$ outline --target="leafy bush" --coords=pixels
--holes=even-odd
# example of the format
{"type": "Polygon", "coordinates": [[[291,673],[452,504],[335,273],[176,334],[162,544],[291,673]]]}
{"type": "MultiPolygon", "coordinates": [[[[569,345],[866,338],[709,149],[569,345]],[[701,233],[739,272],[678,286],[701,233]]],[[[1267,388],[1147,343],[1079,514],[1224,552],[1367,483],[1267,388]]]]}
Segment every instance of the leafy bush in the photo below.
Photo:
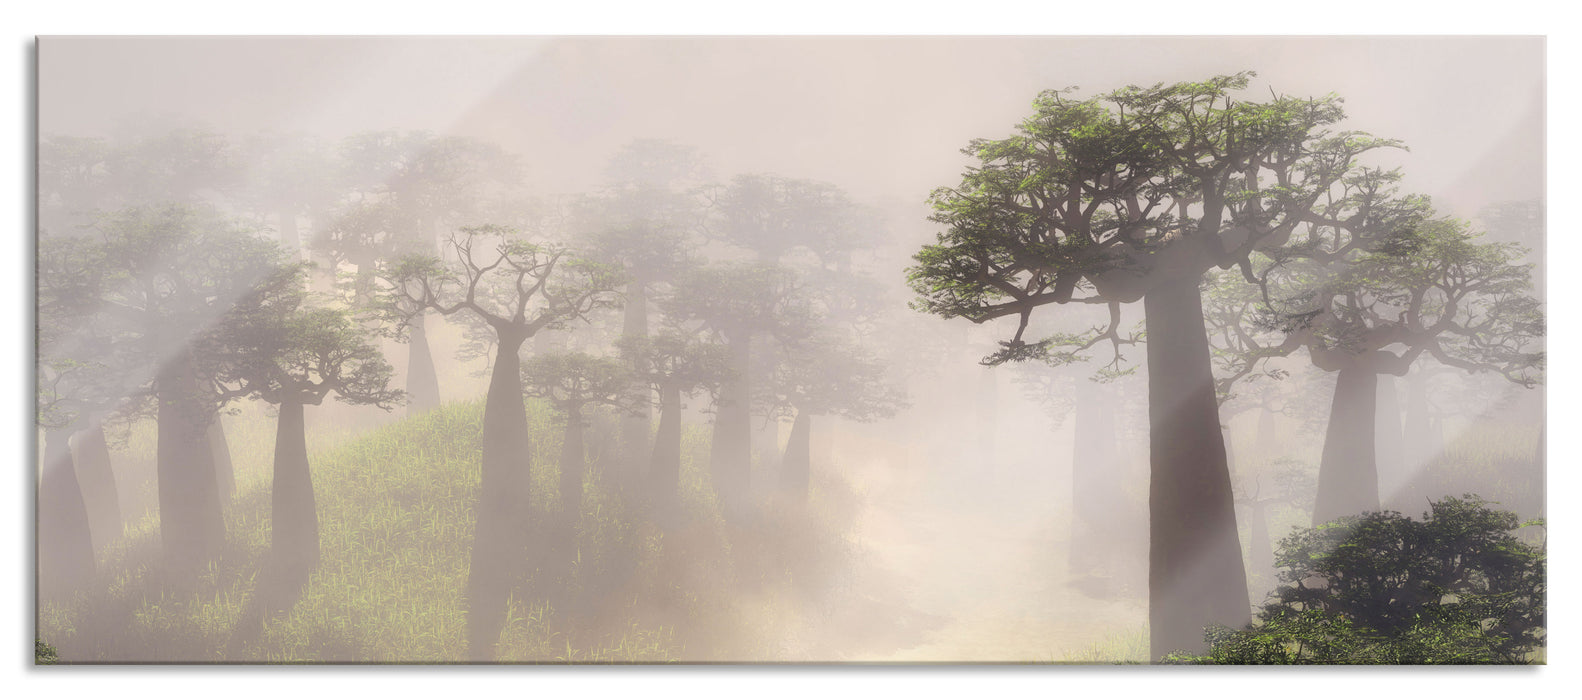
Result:
{"type": "Polygon", "coordinates": [[[1299,531],[1284,539],[1277,559],[1282,585],[1272,594],[1257,622],[1243,630],[1210,627],[1205,636],[1211,647],[1205,656],[1173,655],[1166,662],[1226,664],[1526,664],[1545,643],[1546,556],[1542,545],[1526,542],[1513,531],[1542,522],[1519,523],[1514,514],[1490,509],[1485,501],[1470,495],[1436,501],[1420,522],[1389,511],[1350,517],[1316,528],[1299,531]]]}
{"type": "Polygon", "coordinates": [[[58,659],[58,655],[55,648],[41,640],[36,638],[35,643],[35,665],[52,665],[57,663],[58,659]]]}

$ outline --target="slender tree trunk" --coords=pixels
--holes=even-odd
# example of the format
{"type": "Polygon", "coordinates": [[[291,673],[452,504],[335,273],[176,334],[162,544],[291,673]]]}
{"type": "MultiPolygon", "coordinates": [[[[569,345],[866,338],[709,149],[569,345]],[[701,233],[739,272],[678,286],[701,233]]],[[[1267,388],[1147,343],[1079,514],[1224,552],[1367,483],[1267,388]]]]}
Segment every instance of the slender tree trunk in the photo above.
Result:
{"type": "Polygon", "coordinates": [[[586,471],[585,457],[584,427],[580,407],[568,407],[560,465],[560,489],[562,517],[567,524],[574,527],[581,515],[586,471]]]}
{"type": "Polygon", "coordinates": [[[219,555],[223,547],[225,532],[213,452],[208,436],[208,425],[215,417],[197,388],[188,358],[179,357],[167,363],[156,380],[157,418],[157,474],[161,540],[170,583],[181,589],[194,583],[205,562],[219,555]]]}
{"type": "Polygon", "coordinates": [[[1375,460],[1377,374],[1369,367],[1345,367],[1339,371],[1322,453],[1313,522],[1317,526],[1343,516],[1379,510],[1378,472],[1375,460]]]}
{"type": "Polygon", "coordinates": [[[37,494],[38,530],[37,550],[38,564],[38,594],[41,599],[63,599],[88,583],[94,571],[95,560],[88,516],[69,445],[70,428],[45,430],[43,465],[37,494]]]}
{"type": "Polygon", "coordinates": [[[1105,388],[1080,380],[1078,392],[1080,398],[1073,417],[1072,489],[1073,499],[1071,540],[1068,549],[1068,566],[1071,576],[1082,576],[1104,568],[1107,555],[1113,550],[1114,518],[1123,511],[1119,491],[1119,465],[1113,403],[1105,388]]]}
{"type": "Polygon", "coordinates": [[[96,422],[92,427],[76,434],[75,462],[83,497],[87,510],[95,551],[99,551],[120,537],[123,529],[117,482],[111,466],[109,451],[102,424],[96,422]]]}
{"type": "Polygon", "coordinates": [[[1268,473],[1268,469],[1279,457],[1284,456],[1280,452],[1279,441],[1276,434],[1276,425],[1274,412],[1265,406],[1260,412],[1257,424],[1257,435],[1255,439],[1255,453],[1254,458],[1260,467],[1260,471],[1268,473]]]}
{"type": "Polygon", "coordinates": [[[1381,504],[1393,502],[1395,494],[1403,489],[1409,473],[1405,461],[1403,439],[1402,413],[1394,377],[1389,375],[1379,375],[1377,379],[1376,418],[1375,424],[1376,436],[1376,466],[1378,473],[1378,487],[1381,504]]]}
{"type": "Polygon", "coordinates": [[[319,522],[306,446],[304,408],[301,402],[285,401],[280,404],[274,456],[271,496],[271,561],[282,583],[293,589],[305,583],[309,575],[318,565],[320,557],[319,522]]]}
{"type": "Polygon", "coordinates": [[[226,436],[220,415],[213,415],[206,430],[206,438],[215,468],[216,479],[222,510],[235,495],[236,489],[234,466],[231,457],[226,436]]]}
{"type": "Polygon", "coordinates": [[[718,495],[730,514],[744,505],[748,490],[751,461],[750,432],[750,371],[751,345],[746,333],[727,338],[733,376],[722,387],[716,409],[710,459],[711,470],[718,495]]]}
{"type": "MultiPolygon", "coordinates": [[[[640,381],[638,387],[644,400],[639,402],[637,414],[622,417],[622,458],[619,462],[620,468],[613,474],[615,483],[624,491],[630,492],[640,481],[644,466],[643,461],[650,453],[649,444],[652,415],[650,403],[652,393],[646,381],[640,381]]],[[[643,338],[648,336],[648,321],[646,285],[639,279],[634,279],[627,285],[623,336],[627,338],[643,338]]]]}
{"type": "Polygon", "coordinates": [[[679,506],[679,480],[681,464],[681,416],[682,412],[681,393],[678,387],[668,386],[661,389],[661,411],[658,429],[654,444],[649,476],[653,497],[659,511],[673,513],[679,506]]]}
{"type": "Polygon", "coordinates": [[[1197,275],[1162,283],[1144,296],[1149,384],[1150,450],[1150,522],[1149,587],[1150,653],[1154,660],[1174,650],[1204,651],[1204,627],[1215,623],[1238,629],[1250,621],[1249,597],[1235,517],[1232,490],[1219,418],[1197,275]]]}
{"type": "Polygon", "coordinates": [[[793,502],[803,503],[807,501],[809,492],[811,461],[811,416],[804,410],[799,410],[795,419],[781,463],[781,493],[793,502]]]}
{"type": "Polygon", "coordinates": [[[409,359],[407,371],[406,384],[409,401],[406,411],[408,416],[417,416],[440,405],[440,393],[436,370],[426,332],[426,313],[420,312],[412,321],[409,343],[409,359]]]}
{"type": "Polygon", "coordinates": [[[526,337],[519,331],[501,333],[486,400],[483,424],[480,492],[466,594],[468,609],[468,658],[475,661],[491,661],[505,620],[506,602],[513,573],[519,569],[527,527],[527,506],[530,501],[530,450],[518,352],[526,337]]]}

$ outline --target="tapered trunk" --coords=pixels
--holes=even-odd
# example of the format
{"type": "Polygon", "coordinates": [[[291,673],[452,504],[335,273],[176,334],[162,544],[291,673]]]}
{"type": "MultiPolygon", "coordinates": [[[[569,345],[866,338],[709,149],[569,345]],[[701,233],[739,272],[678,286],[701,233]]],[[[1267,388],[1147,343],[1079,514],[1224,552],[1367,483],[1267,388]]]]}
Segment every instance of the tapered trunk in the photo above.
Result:
{"type": "Polygon", "coordinates": [[[409,342],[409,358],[406,381],[406,389],[409,399],[406,410],[408,416],[415,416],[439,406],[440,402],[440,393],[436,371],[426,331],[425,313],[420,312],[412,320],[409,342]]]}
{"type": "Polygon", "coordinates": [[[317,567],[320,557],[319,524],[305,440],[304,406],[301,402],[285,401],[280,404],[275,446],[271,492],[271,560],[280,581],[293,588],[305,583],[309,574],[317,567]]]}
{"type": "Polygon", "coordinates": [[[1254,449],[1256,453],[1253,457],[1264,472],[1281,456],[1280,442],[1276,433],[1276,423],[1273,411],[1266,407],[1260,411],[1257,423],[1257,432],[1254,449]]]}
{"type": "MultiPolygon", "coordinates": [[[[751,448],[752,460],[761,474],[776,474],[780,457],[780,425],[778,419],[765,416],[753,416],[749,419],[751,427],[749,438],[751,448]]],[[[777,361],[776,355],[777,351],[772,342],[766,342],[754,345],[757,349],[753,354],[751,364],[754,381],[771,376],[777,361]]],[[[769,341],[770,336],[766,334],[759,337],[769,341]]]]}
{"type": "Polygon", "coordinates": [[[806,503],[809,491],[811,462],[811,416],[804,410],[799,410],[793,424],[780,466],[781,479],[780,484],[782,494],[792,502],[806,503]]]}
{"type": "Polygon", "coordinates": [[[1204,651],[1204,627],[1214,623],[1238,629],[1250,621],[1249,598],[1235,517],[1231,485],[1217,407],[1197,276],[1189,276],[1159,284],[1144,296],[1149,384],[1150,450],[1150,522],[1149,587],[1150,653],[1154,660],[1174,650],[1204,651]]]}
{"type": "Polygon", "coordinates": [[[582,510],[585,475],[585,453],[584,428],[580,407],[568,407],[560,463],[560,480],[561,516],[566,523],[573,525],[579,520],[582,510]]]}
{"type": "Polygon", "coordinates": [[[733,375],[722,387],[716,409],[710,456],[710,466],[718,496],[730,512],[744,505],[748,488],[751,459],[750,444],[751,420],[749,411],[750,387],[749,379],[751,350],[748,337],[745,333],[727,338],[733,375]]]}
{"type": "MultiPolygon", "coordinates": [[[[645,459],[650,455],[649,442],[652,417],[650,404],[651,390],[646,382],[638,381],[638,388],[644,400],[640,401],[635,414],[627,415],[622,418],[621,435],[622,457],[612,475],[614,483],[624,491],[630,492],[640,481],[645,459]]],[[[640,279],[635,279],[627,285],[623,336],[629,338],[642,338],[648,336],[648,323],[646,286],[640,279]]]]}
{"type": "Polygon", "coordinates": [[[68,428],[47,430],[44,439],[43,467],[37,493],[38,534],[37,547],[38,569],[37,589],[40,599],[57,599],[66,597],[88,583],[95,566],[93,546],[88,515],[68,441],[72,431],[68,428]]]}
{"type": "Polygon", "coordinates": [[[167,364],[156,379],[157,419],[157,476],[161,542],[169,581],[178,587],[191,585],[206,562],[219,555],[224,543],[224,526],[213,451],[209,438],[209,424],[215,417],[205,399],[199,393],[187,357],[178,357],[167,364]]]}
{"type": "Polygon", "coordinates": [[[109,452],[102,424],[95,423],[92,428],[76,433],[75,440],[74,461],[88,516],[94,548],[98,551],[119,538],[123,530],[118,488],[111,464],[109,452]]]}
{"type": "Polygon", "coordinates": [[[1313,521],[1316,526],[1343,516],[1379,510],[1378,472],[1375,460],[1375,445],[1377,374],[1370,368],[1363,366],[1341,368],[1338,376],[1322,453],[1313,521]]]}
{"type": "Polygon", "coordinates": [[[214,465],[217,485],[220,497],[222,509],[235,494],[236,488],[234,467],[231,457],[226,436],[220,416],[216,415],[211,418],[205,435],[214,465]]]}
{"type": "Polygon", "coordinates": [[[510,583],[521,562],[527,523],[527,505],[530,501],[529,444],[524,398],[521,386],[519,350],[526,336],[519,332],[502,332],[486,398],[482,435],[480,492],[466,594],[468,609],[468,658],[475,661],[492,661],[505,616],[510,583]]]}
{"type": "Polygon", "coordinates": [[[1104,569],[1108,554],[1113,552],[1114,518],[1123,510],[1119,489],[1119,462],[1116,451],[1117,441],[1113,405],[1106,388],[1086,382],[1078,390],[1081,399],[1074,415],[1072,465],[1072,530],[1068,553],[1069,572],[1076,577],[1104,569]]]}
{"type": "Polygon", "coordinates": [[[672,511],[679,506],[679,483],[681,460],[682,412],[681,393],[678,387],[671,386],[661,389],[661,412],[657,434],[655,439],[648,479],[657,509],[661,511],[672,511]]]}
{"type": "Polygon", "coordinates": [[[1378,488],[1381,503],[1391,502],[1394,495],[1406,485],[1409,473],[1405,464],[1403,436],[1402,414],[1394,376],[1380,375],[1377,379],[1375,432],[1376,440],[1375,458],[1378,477],[1378,488]]]}

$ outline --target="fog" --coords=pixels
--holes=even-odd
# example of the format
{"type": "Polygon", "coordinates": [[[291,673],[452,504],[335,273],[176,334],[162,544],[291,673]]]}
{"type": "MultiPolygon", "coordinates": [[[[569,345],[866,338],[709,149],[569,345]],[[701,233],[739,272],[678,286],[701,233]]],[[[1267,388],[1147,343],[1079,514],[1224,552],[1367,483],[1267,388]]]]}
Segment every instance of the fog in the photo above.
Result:
{"type": "MultiPolygon", "coordinates": [[[[69,661],[574,661],[1145,662],[1190,645],[1200,622],[1239,623],[1277,584],[1273,550],[1290,530],[1381,507],[1417,515],[1442,496],[1476,492],[1525,518],[1543,516],[1544,40],[1532,38],[1440,37],[1352,38],[342,38],[48,37],[39,40],[40,629],[69,661]],[[928,199],[982,165],[969,143],[1012,137],[1045,89],[1083,100],[1127,87],[1200,81],[1254,71],[1237,102],[1340,96],[1346,119],[1321,128],[1400,140],[1355,160],[1401,174],[1393,187],[1431,198],[1432,240],[1519,243],[1485,283],[1493,300],[1362,283],[1347,293],[1368,331],[1435,313],[1512,337],[1418,344],[1415,327],[1368,350],[1373,366],[1340,354],[1342,331],[1290,329],[1317,291],[1351,283],[1347,272],[1282,261],[1260,270],[1277,303],[1253,296],[1234,262],[1203,266],[1176,283],[1201,292],[1208,358],[1182,370],[1185,353],[1148,355],[1198,320],[1157,288],[1109,297],[1107,270],[1089,270],[1075,300],[987,318],[971,298],[960,309],[921,252],[951,230],[928,199]],[[1168,530],[1230,534],[1167,562],[1149,557],[1168,530]],[[1079,338],[1003,364],[986,359],[1041,338],[1079,338]],[[1236,561],[1246,595],[1213,583],[1236,561]],[[1171,498],[1203,505],[1167,521],[1171,498]],[[1180,482],[1149,481],[1179,461],[1180,482]],[[1214,619],[1169,617],[1188,607],[1214,619]]],[[[1419,263],[1368,260],[1377,278],[1410,278],[1419,263]]],[[[1180,222],[1211,219],[1202,199],[1181,198],[1180,222]]],[[[1318,201],[1335,221],[1363,206],[1318,201]]]]}

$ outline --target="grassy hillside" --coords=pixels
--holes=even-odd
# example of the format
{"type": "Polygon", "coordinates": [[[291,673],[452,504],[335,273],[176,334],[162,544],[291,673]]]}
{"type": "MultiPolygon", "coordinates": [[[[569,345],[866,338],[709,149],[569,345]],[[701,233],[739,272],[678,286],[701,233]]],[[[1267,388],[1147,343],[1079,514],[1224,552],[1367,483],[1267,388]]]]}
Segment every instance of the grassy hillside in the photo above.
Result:
{"type": "MultiPolygon", "coordinates": [[[[130,524],[125,538],[102,554],[96,584],[72,603],[46,605],[40,610],[39,637],[58,648],[61,662],[257,661],[262,662],[445,662],[458,660],[464,645],[464,587],[479,477],[482,401],[451,404],[422,416],[379,427],[333,449],[317,449],[311,459],[321,525],[322,563],[294,605],[282,610],[262,610],[253,595],[270,538],[268,456],[257,449],[264,439],[232,439],[238,463],[238,495],[227,511],[227,547],[191,595],[169,595],[160,583],[156,513],[130,524]]],[[[861,625],[863,616],[842,615],[856,609],[884,615],[870,600],[852,599],[850,582],[859,553],[846,536],[856,503],[839,482],[818,481],[808,510],[767,509],[754,523],[727,528],[720,519],[702,462],[707,453],[706,425],[684,436],[683,516],[661,528],[603,486],[595,462],[569,551],[545,535],[556,521],[560,425],[555,415],[542,404],[530,403],[535,530],[498,653],[502,661],[613,661],[838,659],[850,651],[836,647],[847,624],[861,625]]]]}

